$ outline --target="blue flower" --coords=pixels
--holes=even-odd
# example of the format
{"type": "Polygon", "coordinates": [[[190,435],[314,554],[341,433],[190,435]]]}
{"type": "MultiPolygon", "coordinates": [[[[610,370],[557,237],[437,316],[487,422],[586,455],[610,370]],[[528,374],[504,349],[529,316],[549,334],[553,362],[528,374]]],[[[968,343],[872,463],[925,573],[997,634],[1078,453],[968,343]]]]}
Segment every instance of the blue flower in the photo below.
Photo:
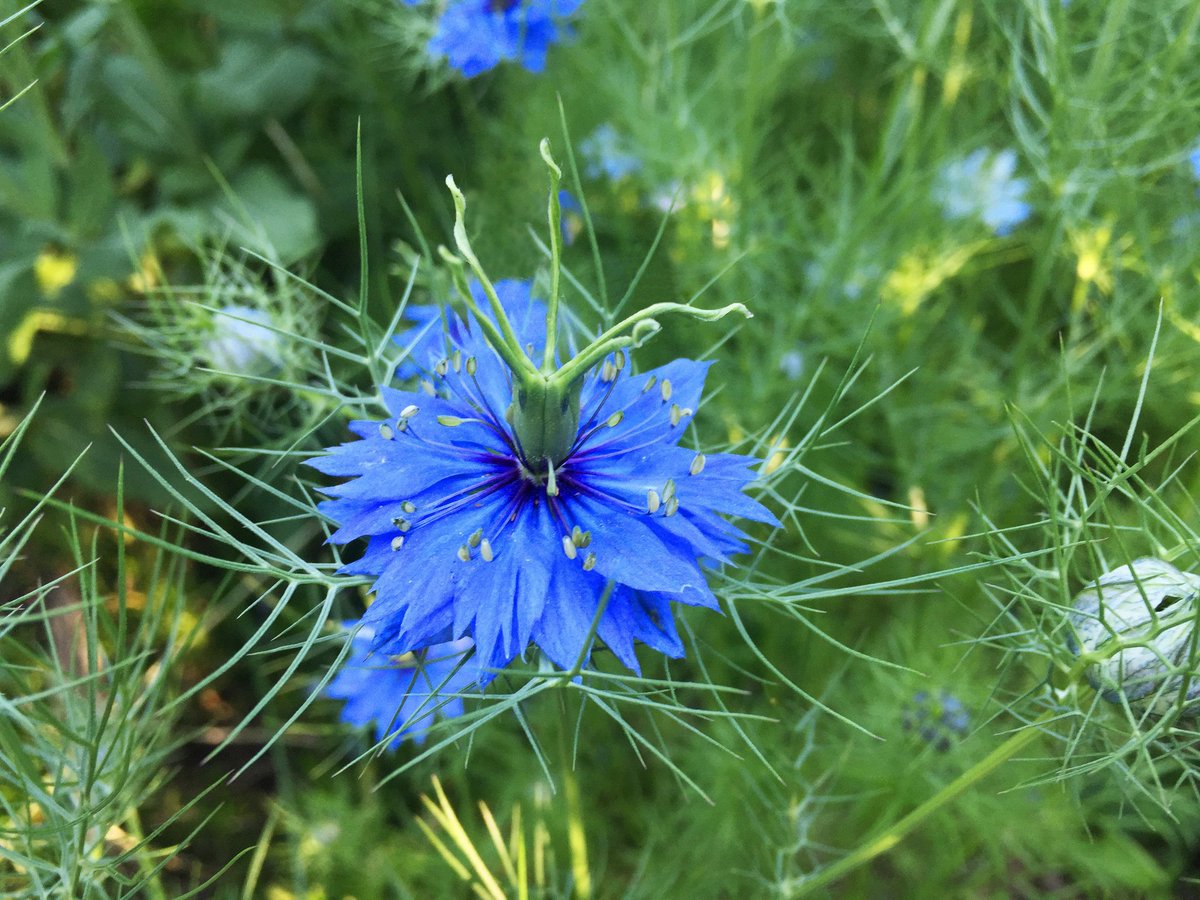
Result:
{"type": "Polygon", "coordinates": [[[1028,190],[1028,180],[1014,177],[1018,156],[1009,148],[994,154],[986,148],[980,148],[965,158],[951,162],[944,167],[935,193],[946,217],[950,219],[978,218],[998,236],[1006,236],[1029,217],[1032,207],[1023,200],[1028,190]]]}
{"type": "Polygon", "coordinates": [[[1193,148],[1188,157],[1189,162],[1193,176],[1196,180],[1200,180],[1200,143],[1193,148]]]}
{"type": "Polygon", "coordinates": [[[962,702],[950,692],[943,689],[934,696],[923,690],[913,696],[912,703],[904,712],[902,724],[906,731],[916,731],[923,740],[939,751],[946,752],[954,739],[964,736],[969,729],[969,714],[962,702]]]}
{"type": "Polygon", "coordinates": [[[418,653],[393,658],[370,651],[374,635],[371,627],[363,626],[353,635],[351,652],[340,671],[325,689],[328,696],[346,701],[340,716],[340,720],[357,728],[373,724],[379,742],[391,734],[390,747],[395,748],[408,736],[421,745],[436,717],[453,718],[463,714],[463,700],[455,695],[474,686],[474,672],[461,662],[473,645],[468,639],[434,645],[418,653]]]}
{"type": "Polygon", "coordinates": [[[282,352],[281,335],[270,328],[272,321],[266,311],[243,305],[228,305],[214,315],[212,322],[213,332],[205,345],[205,353],[213,368],[236,374],[262,374],[282,365],[282,352]]]}
{"type": "Polygon", "coordinates": [[[584,228],[583,208],[579,201],[568,190],[560,189],[558,193],[561,216],[560,231],[564,245],[571,246],[584,228]]]}
{"type": "MultiPolygon", "coordinates": [[[[395,376],[402,381],[418,377],[426,371],[426,362],[440,358],[445,354],[447,343],[446,330],[443,324],[443,308],[435,304],[413,304],[405,309],[406,330],[393,336],[393,343],[406,349],[407,353],[396,369],[395,376]]],[[[495,284],[499,298],[510,316],[522,317],[529,316],[537,320],[545,319],[545,307],[531,298],[531,286],[529,282],[515,279],[504,279],[495,284]]],[[[471,291],[477,303],[487,303],[482,287],[478,282],[472,282],[471,291]]],[[[457,330],[459,321],[447,311],[450,328],[457,330]]]]}
{"type": "Polygon", "coordinates": [[[469,78],[493,68],[503,61],[516,60],[530,72],[541,72],[545,66],[547,50],[564,32],[557,20],[576,11],[584,0],[458,0],[443,12],[428,48],[431,55],[448,57],[450,65],[469,78]]]}
{"type": "Polygon", "coordinates": [[[406,349],[407,354],[397,367],[395,374],[398,379],[407,380],[419,376],[423,370],[423,362],[433,353],[439,352],[444,345],[444,332],[441,324],[442,308],[434,304],[414,304],[407,307],[404,312],[406,327],[404,331],[393,336],[393,343],[406,349]]]}
{"type": "MultiPolygon", "coordinates": [[[[569,670],[587,651],[591,625],[601,607],[595,635],[629,668],[639,672],[635,640],[675,658],[685,650],[673,624],[672,602],[718,608],[701,563],[721,563],[746,549],[743,532],[722,518],[726,514],[778,525],[770,511],[743,493],[758,459],[732,454],[701,455],[678,444],[699,402],[709,363],[680,359],[644,374],[632,375],[622,354],[611,354],[573,383],[575,400],[535,418],[541,430],[530,431],[528,382],[518,381],[473,316],[449,323],[445,352],[429,364],[434,395],[381,388],[389,419],[351,423],[358,440],[334,448],[308,463],[326,475],[352,479],[327,489],[322,511],[340,525],[330,542],[370,538],[364,556],[343,571],[373,577],[376,599],[362,619],[374,632],[373,649],[393,655],[468,635],[475,641],[478,678],[482,684],[534,643],[556,665],[569,670]],[[527,448],[546,433],[548,451],[539,456],[527,448]]],[[[546,335],[541,304],[526,297],[525,314],[513,307],[508,314],[519,343],[531,359],[539,359],[546,335]]]]}
{"type": "Polygon", "coordinates": [[[585,161],[585,173],[589,178],[598,179],[605,176],[612,181],[618,181],[640,171],[642,164],[641,160],[625,148],[624,142],[610,123],[604,123],[596,128],[592,134],[581,142],[580,151],[585,161]]]}

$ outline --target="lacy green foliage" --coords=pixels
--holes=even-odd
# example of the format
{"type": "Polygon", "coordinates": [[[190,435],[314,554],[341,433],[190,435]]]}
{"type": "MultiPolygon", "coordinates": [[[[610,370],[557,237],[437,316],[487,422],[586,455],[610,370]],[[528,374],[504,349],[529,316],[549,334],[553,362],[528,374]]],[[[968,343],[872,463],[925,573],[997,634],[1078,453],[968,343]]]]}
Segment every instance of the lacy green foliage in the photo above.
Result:
{"type": "MultiPolygon", "coordinates": [[[[108,535],[68,519],[60,536],[68,550],[70,568],[25,590],[20,574],[21,552],[45,511],[40,502],[27,517],[0,535],[0,584],[11,599],[0,605],[0,739],[4,764],[0,769],[0,888],[6,895],[52,897],[167,896],[159,875],[178,853],[179,841],[168,841],[161,833],[198,798],[147,826],[139,813],[145,802],[166,784],[168,759],[183,740],[170,709],[177,691],[179,661],[195,636],[196,618],[185,612],[182,557],[165,553],[143,558],[127,556],[123,541],[111,549],[108,535]],[[104,587],[111,578],[116,590],[104,587]]],[[[0,448],[0,476],[4,473],[29,422],[28,418],[0,448]]],[[[117,514],[122,514],[122,484],[116,486],[117,514]]]]}

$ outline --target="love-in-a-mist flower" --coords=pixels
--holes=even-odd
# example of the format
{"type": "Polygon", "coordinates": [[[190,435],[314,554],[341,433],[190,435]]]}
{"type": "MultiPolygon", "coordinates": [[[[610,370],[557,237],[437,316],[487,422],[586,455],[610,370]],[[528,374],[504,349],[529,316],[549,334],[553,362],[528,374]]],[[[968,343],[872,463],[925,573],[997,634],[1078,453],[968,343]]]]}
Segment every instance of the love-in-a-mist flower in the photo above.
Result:
{"type": "Polygon", "coordinates": [[[947,218],[956,220],[974,218],[981,221],[998,236],[1005,236],[1029,217],[1032,207],[1024,200],[1029,188],[1027,179],[1015,177],[1018,160],[1016,153],[1010,149],[994,152],[985,148],[980,148],[964,158],[950,162],[943,168],[935,189],[935,196],[947,218]]]}
{"type": "Polygon", "coordinates": [[[340,715],[341,721],[356,727],[373,726],[377,742],[391,736],[389,746],[394,748],[407,738],[422,744],[436,717],[453,718],[462,715],[464,707],[460,693],[470,690],[474,683],[474,671],[462,662],[473,646],[469,638],[433,645],[419,652],[393,656],[372,651],[374,633],[371,627],[348,623],[348,628],[354,629],[351,650],[338,673],[326,687],[327,696],[345,701],[340,715]]]}
{"type": "Polygon", "coordinates": [[[1071,618],[1071,650],[1089,656],[1088,679],[1107,701],[1117,703],[1128,702],[1133,709],[1165,713],[1176,707],[1189,715],[1200,711],[1200,673],[1197,664],[1200,654],[1196,630],[1197,616],[1200,611],[1200,576],[1181,571],[1166,561],[1154,558],[1142,558],[1104,574],[1075,597],[1071,618]]]}
{"type": "Polygon", "coordinates": [[[451,65],[468,78],[492,69],[503,61],[516,61],[532,73],[544,71],[548,47],[567,32],[562,20],[576,11],[584,0],[456,0],[441,15],[435,33],[428,46],[431,56],[446,56],[451,65]]]}
{"type": "Polygon", "coordinates": [[[212,321],[212,333],[204,346],[205,355],[212,368],[238,374],[262,374],[282,364],[282,338],[280,333],[271,329],[272,321],[267,311],[243,305],[229,305],[214,314],[212,321]]]}
{"type": "MultiPolygon", "coordinates": [[[[557,217],[553,214],[551,291],[540,323],[509,315],[471,251],[462,222],[464,199],[450,181],[457,208],[456,242],[486,293],[490,311],[483,315],[460,278],[471,313],[448,328],[446,354],[431,363],[427,391],[382,390],[388,419],[351,424],[358,439],[309,462],[323,473],[352,480],[323,490],[332,497],[321,510],[340,525],[331,542],[370,538],[365,554],[344,571],[373,577],[376,599],[362,619],[375,632],[374,648],[395,654],[464,636],[473,637],[481,683],[534,644],[557,666],[568,670],[586,659],[591,640],[596,636],[627,666],[637,672],[636,641],[674,657],[684,652],[673,621],[673,602],[717,608],[701,559],[717,564],[746,549],[743,533],[724,518],[726,514],[776,524],[773,514],[744,493],[758,459],[732,454],[703,455],[680,444],[699,403],[709,363],[682,360],[634,375],[625,352],[659,329],[652,316],[679,312],[711,321],[744,306],[708,311],[671,303],[655,304],[601,335],[563,364],[558,360],[557,217]]],[[[557,181],[550,208],[557,212],[557,181]]]]}
{"type": "Polygon", "coordinates": [[[967,709],[959,699],[947,690],[943,689],[934,693],[918,691],[903,712],[902,725],[906,731],[914,731],[928,744],[942,752],[948,751],[954,741],[966,735],[970,719],[967,709]]]}
{"type": "Polygon", "coordinates": [[[637,173],[642,167],[642,161],[626,148],[626,143],[610,123],[604,123],[597,127],[594,132],[580,143],[580,152],[585,162],[584,171],[587,177],[595,179],[605,177],[612,181],[618,181],[637,173]]]}

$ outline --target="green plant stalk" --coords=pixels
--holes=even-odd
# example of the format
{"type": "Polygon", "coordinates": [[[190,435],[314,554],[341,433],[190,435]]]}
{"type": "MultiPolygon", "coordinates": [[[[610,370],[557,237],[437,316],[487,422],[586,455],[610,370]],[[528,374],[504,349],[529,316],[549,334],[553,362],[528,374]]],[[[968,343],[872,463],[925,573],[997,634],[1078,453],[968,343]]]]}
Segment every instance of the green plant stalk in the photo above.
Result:
{"type": "Polygon", "coordinates": [[[793,898],[803,897],[829,885],[872,860],[890,851],[931,815],[955,800],[964,792],[1014,756],[1042,733],[1038,726],[1049,720],[1052,714],[1048,713],[1014,735],[949,784],[875,838],[867,842],[851,853],[799,884],[789,896],[793,898]]]}

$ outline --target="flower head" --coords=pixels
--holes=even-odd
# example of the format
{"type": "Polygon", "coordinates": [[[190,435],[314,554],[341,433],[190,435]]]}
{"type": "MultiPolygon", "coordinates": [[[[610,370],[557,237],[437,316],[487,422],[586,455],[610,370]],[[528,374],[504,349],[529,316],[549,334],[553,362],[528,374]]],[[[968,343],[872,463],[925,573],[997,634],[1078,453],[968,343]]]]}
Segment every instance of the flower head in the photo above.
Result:
{"type": "Polygon", "coordinates": [[[228,305],[214,315],[212,322],[213,333],[205,345],[206,357],[214,368],[238,374],[261,374],[282,365],[281,334],[269,327],[272,323],[271,317],[264,310],[242,305],[228,305]]]}
{"type": "Polygon", "coordinates": [[[454,695],[470,688],[474,682],[474,671],[461,663],[473,645],[469,639],[433,645],[423,651],[394,658],[371,651],[374,634],[370,626],[362,626],[354,633],[350,655],[326,689],[328,696],[346,701],[340,716],[342,721],[357,727],[374,724],[376,739],[380,741],[391,734],[390,747],[395,748],[408,736],[420,745],[437,716],[453,718],[463,714],[463,700],[454,695]]]}
{"type": "Polygon", "coordinates": [[[636,174],[642,167],[642,161],[627,149],[624,141],[611,124],[605,123],[596,128],[594,132],[580,143],[580,151],[585,163],[585,173],[589,178],[596,179],[605,177],[614,182],[636,174]]]}
{"type": "MultiPolygon", "coordinates": [[[[504,316],[532,374],[514,372],[512,359],[498,351],[481,318],[473,314],[449,322],[444,352],[429,360],[431,394],[382,389],[388,420],[351,423],[358,439],[309,462],[322,473],[352,480],[327,488],[322,510],[341,526],[329,540],[341,543],[368,536],[366,553],[344,571],[374,577],[376,598],[362,619],[374,631],[374,649],[400,653],[467,635],[473,636],[481,683],[535,643],[558,667],[571,668],[587,653],[594,619],[596,635],[629,669],[639,670],[633,644],[639,640],[672,657],[684,651],[674,626],[671,603],[718,607],[699,559],[721,562],[746,549],[741,532],[722,517],[724,513],[775,524],[770,511],[743,493],[757,459],[731,454],[704,455],[678,445],[699,401],[709,364],[684,359],[635,376],[619,350],[571,378],[568,363],[557,380],[531,365],[545,356],[546,326],[538,324],[546,307],[527,295],[504,316]]],[[[487,317],[492,335],[498,323],[487,317]]]]}
{"type": "Polygon", "coordinates": [[[1074,652],[1096,655],[1096,661],[1086,669],[1088,678],[1106,700],[1120,704],[1123,698],[1135,709],[1149,708],[1152,712],[1165,713],[1182,700],[1184,713],[1200,712],[1200,673],[1194,672],[1194,637],[1197,608],[1200,603],[1200,575],[1182,572],[1161,559],[1143,558],[1104,574],[1076,596],[1070,621],[1072,628],[1071,647],[1074,652]]]}
{"type": "Polygon", "coordinates": [[[1015,151],[1007,149],[994,153],[986,148],[980,148],[966,157],[947,164],[942,170],[935,193],[946,217],[950,219],[979,219],[998,236],[1005,236],[1029,217],[1032,208],[1024,199],[1028,189],[1027,179],[1014,177],[1018,160],[1015,151]]]}
{"type": "Polygon", "coordinates": [[[941,752],[949,751],[952,741],[965,735],[969,726],[969,715],[961,700],[943,688],[934,695],[926,691],[919,691],[912,698],[912,703],[905,708],[902,720],[903,728],[907,731],[915,731],[925,742],[941,752]]]}
{"type": "Polygon", "coordinates": [[[584,0],[456,0],[443,13],[428,47],[430,55],[447,57],[451,65],[469,78],[493,68],[503,61],[515,60],[532,73],[544,70],[548,47],[565,32],[558,20],[575,12],[584,0]]]}

